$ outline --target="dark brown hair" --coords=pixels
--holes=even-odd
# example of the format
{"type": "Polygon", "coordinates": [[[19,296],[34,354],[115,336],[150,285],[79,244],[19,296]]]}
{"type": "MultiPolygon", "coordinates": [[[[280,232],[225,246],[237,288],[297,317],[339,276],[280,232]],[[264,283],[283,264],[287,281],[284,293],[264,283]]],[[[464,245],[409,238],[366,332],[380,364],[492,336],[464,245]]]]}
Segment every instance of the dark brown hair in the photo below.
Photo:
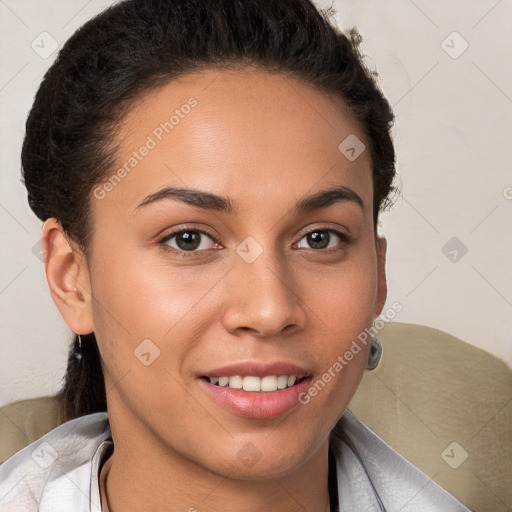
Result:
{"type": "MultiPolygon", "coordinates": [[[[310,0],[126,0],[115,4],[90,20],[77,30],[62,48],[40,85],[27,120],[21,158],[23,178],[27,189],[30,207],[41,220],[53,217],[59,221],[66,233],[86,254],[93,232],[90,210],[93,188],[115,171],[116,128],[138,97],[189,72],[205,69],[224,69],[254,66],[269,72],[286,74],[323,91],[339,95],[352,111],[363,129],[369,142],[373,167],[374,201],[374,223],[376,227],[379,213],[389,205],[395,171],[395,154],[390,132],[393,121],[392,109],[376,85],[375,76],[365,66],[359,49],[360,37],[354,29],[347,38],[331,21],[332,10],[320,12],[310,0]]],[[[105,387],[97,344],[93,333],[82,337],[82,351],[75,339],[70,351],[65,383],[59,395],[62,400],[63,418],[67,419],[106,409],[105,387]]]]}

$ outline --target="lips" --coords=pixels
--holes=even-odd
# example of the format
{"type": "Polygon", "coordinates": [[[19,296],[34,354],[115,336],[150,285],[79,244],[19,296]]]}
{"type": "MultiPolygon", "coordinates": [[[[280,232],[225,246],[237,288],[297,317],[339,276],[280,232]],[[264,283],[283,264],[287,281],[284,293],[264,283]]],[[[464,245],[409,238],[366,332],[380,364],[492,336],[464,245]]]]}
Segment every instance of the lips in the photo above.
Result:
{"type": "Polygon", "coordinates": [[[283,362],[266,363],[254,361],[241,362],[208,371],[199,378],[200,384],[210,398],[223,408],[238,416],[262,419],[277,417],[289,411],[299,404],[298,395],[307,389],[311,380],[310,375],[306,369],[294,364],[283,362]]]}

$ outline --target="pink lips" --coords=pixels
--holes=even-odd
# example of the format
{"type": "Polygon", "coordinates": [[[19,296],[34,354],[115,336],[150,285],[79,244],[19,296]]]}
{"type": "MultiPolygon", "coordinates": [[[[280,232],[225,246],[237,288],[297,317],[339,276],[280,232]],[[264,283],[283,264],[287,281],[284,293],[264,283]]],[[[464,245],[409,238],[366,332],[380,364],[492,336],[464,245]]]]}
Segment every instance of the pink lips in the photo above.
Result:
{"type": "Polygon", "coordinates": [[[216,403],[235,415],[249,418],[262,419],[275,418],[291,410],[299,404],[298,396],[309,388],[311,379],[305,369],[296,365],[282,362],[268,363],[253,361],[232,364],[206,372],[202,377],[215,377],[240,375],[241,376],[253,376],[262,377],[274,375],[282,375],[295,376],[299,382],[290,387],[270,392],[256,392],[217,386],[209,382],[208,378],[200,378],[199,383],[205,391],[216,403]]]}

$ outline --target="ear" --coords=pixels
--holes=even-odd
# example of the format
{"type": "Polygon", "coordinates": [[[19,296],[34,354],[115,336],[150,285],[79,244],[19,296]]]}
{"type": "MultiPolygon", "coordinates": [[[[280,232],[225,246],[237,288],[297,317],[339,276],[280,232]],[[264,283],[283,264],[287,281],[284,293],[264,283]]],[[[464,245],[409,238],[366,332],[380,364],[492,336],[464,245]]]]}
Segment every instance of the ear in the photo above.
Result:
{"type": "Polygon", "coordinates": [[[44,256],[45,272],[51,295],[55,303],[68,327],[78,334],[88,334],[94,331],[91,301],[91,288],[86,258],[83,252],[69,240],[59,222],[53,217],[44,222],[42,233],[42,247],[44,256]]]}
{"type": "Polygon", "coordinates": [[[385,267],[386,263],[387,241],[384,236],[377,236],[376,239],[377,267],[377,292],[376,307],[374,319],[380,315],[384,307],[387,296],[387,288],[386,269],[385,267]]]}

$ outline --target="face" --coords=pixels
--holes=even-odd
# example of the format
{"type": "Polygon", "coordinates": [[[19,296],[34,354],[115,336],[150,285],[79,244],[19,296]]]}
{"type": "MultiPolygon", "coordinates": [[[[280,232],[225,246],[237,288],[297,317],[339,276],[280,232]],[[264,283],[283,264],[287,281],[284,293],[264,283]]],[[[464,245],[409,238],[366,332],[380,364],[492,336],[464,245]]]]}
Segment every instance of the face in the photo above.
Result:
{"type": "Polygon", "coordinates": [[[369,347],[365,346],[340,368],[335,364],[380,312],[385,298],[384,263],[379,259],[373,221],[371,158],[366,149],[355,160],[347,158],[337,146],[349,136],[355,136],[369,148],[364,133],[341,100],[285,76],[247,69],[235,71],[206,71],[188,75],[142,97],[128,113],[119,132],[116,175],[94,189],[92,204],[94,232],[90,249],[89,274],[92,319],[103,362],[112,430],[120,444],[145,445],[147,449],[178,457],[217,474],[253,478],[291,473],[316,453],[351,400],[364,371],[369,347]]]}

